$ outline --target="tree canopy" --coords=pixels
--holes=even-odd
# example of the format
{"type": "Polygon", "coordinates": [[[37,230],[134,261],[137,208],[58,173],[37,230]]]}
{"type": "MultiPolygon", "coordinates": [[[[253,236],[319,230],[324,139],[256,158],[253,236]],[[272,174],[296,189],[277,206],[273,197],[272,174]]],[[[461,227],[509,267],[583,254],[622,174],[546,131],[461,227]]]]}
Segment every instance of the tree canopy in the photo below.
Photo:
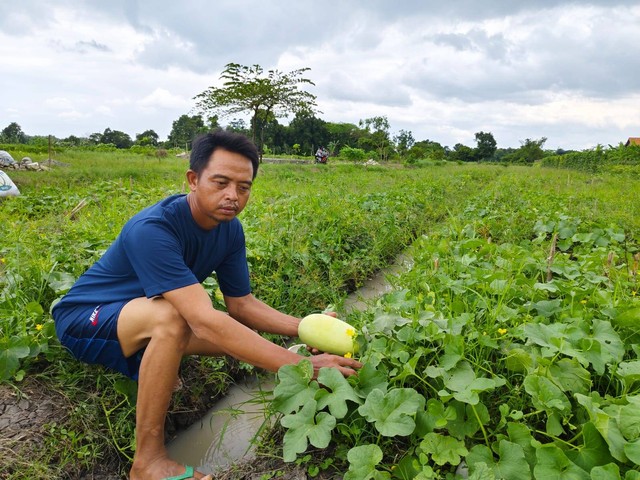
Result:
{"type": "Polygon", "coordinates": [[[269,70],[265,73],[260,65],[245,66],[235,63],[228,63],[222,72],[220,78],[224,82],[222,87],[211,86],[195,97],[197,101],[196,108],[204,114],[216,114],[224,117],[241,113],[248,113],[252,114],[251,125],[252,139],[262,147],[262,135],[258,140],[258,133],[262,134],[264,125],[273,119],[299,113],[314,113],[316,105],[316,96],[299,88],[304,84],[315,85],[312,81],[302,76],[311,69],[307,68],[296,69],[290,72],[283,72],[276,70],[269,70]]]}
{"type": "Polygon", "coordinates": [[[22,143],[26,143],[27,137],[18,123],[12,122],[5,128],[0,132],[0,140],[5,143],[15,143],[17,144],[22,143]]]}

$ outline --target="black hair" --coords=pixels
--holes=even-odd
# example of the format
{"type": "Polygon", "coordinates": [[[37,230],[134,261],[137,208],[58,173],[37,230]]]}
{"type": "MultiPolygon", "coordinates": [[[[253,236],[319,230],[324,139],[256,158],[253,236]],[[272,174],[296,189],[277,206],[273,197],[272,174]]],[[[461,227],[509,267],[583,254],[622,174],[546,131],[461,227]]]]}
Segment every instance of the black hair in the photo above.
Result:
{"type": "Polygon", "coordinates": [[[212,154],[218,149],[222,149],[242,155],[251,161],[253,168],[253,180],[256,177],[259,165],[259,156],[257,148],[253,142],[244,135],[224,130],[217,130],[211,132],[199,135],[193,141],[190,159],[190,169],[194,171],[199,177],[202,172],[208,163],[212,154]]]}

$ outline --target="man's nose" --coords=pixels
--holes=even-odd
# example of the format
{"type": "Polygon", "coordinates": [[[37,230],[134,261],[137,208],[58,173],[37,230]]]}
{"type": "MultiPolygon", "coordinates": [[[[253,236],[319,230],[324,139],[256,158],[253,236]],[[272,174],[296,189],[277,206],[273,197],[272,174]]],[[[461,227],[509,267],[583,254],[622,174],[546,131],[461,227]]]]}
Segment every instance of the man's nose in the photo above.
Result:
{"type": "Polygon", "coordinates": [[[236,201],[238,198],[237,186],[231,183],[230,183],[225,190],[225,194],[226,198],[236,201]]]}

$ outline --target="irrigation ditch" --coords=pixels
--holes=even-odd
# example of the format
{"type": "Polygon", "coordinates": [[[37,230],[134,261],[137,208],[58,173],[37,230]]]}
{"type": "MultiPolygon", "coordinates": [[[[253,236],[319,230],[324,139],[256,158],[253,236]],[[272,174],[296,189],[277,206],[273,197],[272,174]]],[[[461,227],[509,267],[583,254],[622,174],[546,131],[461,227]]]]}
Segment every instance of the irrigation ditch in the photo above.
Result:
{"type": "MultiPolygon", "coordinates": [[[[246,464],[254,461],[256,442],[265,428],[269,428],[269,420],[263,406],[264,395],[272,389],[274,384],[273,376],[252,377],[232,386],[224,397],[217,401],[202,419],[177,435],[167,445],[171,457],[182,463],[196,466],[198,470],[204,473],[218,474],[239,464],[246,464]]],[[[390,266],[380,271],[369,279],[358,289],[345,299],[339,315],[343,317],[355,310],[365,310],[379,297],[392,289],[389,278],[411,267],[411,257],[407,253],[399,255],[390,266]]]]}

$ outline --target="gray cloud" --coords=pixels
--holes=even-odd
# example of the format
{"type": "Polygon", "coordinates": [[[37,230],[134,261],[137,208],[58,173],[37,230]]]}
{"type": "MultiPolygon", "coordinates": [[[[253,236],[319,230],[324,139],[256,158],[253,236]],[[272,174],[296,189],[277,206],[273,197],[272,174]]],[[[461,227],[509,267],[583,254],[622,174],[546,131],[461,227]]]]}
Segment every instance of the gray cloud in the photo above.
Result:
{"type": "MultiPolygon", "coordinates": [[[[568,147],[591,142],[611,143],[611,138],[640,134],[640,114],[626,106],[640,100],[640,62],[635,61],[634,46],[640,44],[640,6],[637,1],[501,1],[371,0],[363,2],[292,0],[265,3],[254,0],[187,1],[149,0],[22,1],[0,3],[0,54],[11,63],[12,72],[6,80],[13,94],[0,93],[0,112],[27,112],[29,106],[46,105],[49,99],[70,99],[76,115],[90,131],[125,128],[114,124],[87,126],[88,122],[120,121],[140,131],[150,128],[167,132],[180,113],[180,102],[166,99],[189,99],[217,81],[225,63],[259,64],[266,69],[312,68],[308,76],[317,84],[309,90],[317,95],[326,121],[356,121],[375,115],[388,115],[393,129],[412,129],[416,138],[430,138],[445,144],[472,143],[475,130],[493,131],[498,141],[517,146],[519,139],[544,135],[568,147]],[[149,106],[141,113],[132,111],[136,98],[176,106],[151,115],[149,106]],[[39,83],[42,78],[55,79],[45,84],[39,83]]],[[[56,111],[39,111],[40,118],[30,125],[50,124],[60,128],[79,128],[80,121],[60,120],[56,111]]]]}

